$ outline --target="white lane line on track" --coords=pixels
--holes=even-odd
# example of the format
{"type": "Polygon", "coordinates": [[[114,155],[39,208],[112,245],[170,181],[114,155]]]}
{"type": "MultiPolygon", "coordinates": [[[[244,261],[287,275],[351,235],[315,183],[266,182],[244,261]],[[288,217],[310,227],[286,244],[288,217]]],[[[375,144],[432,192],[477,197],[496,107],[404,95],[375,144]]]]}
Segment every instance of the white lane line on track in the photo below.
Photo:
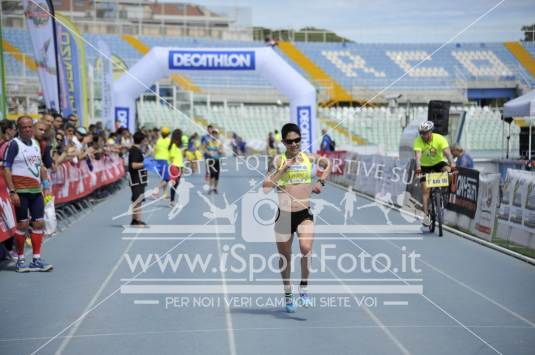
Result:
{"type": "MultiPolygon", "coordinates": [[[[433,270],[477,295],[498,307],[511,315],[535,328],[535,323],[522,316],[516,312],[510,309],[497,301],[477,290],[473,288],[467,284],[459,280],[421,258],[418,259],[418,260],[433,270]]],[[[354,192],[359,196],[370,201],[381,202],[369,196],[365,195],[361,193],[354,192]]],[[[397,207],[387,206],[399,213],[411,213],[404,211],[397,207]]],[[[392,239],[384,239],[390,244],[399,249],[402,249],[398,245],[392,242],[392,239]]],[[[328,184],[342,191],[342,187],[338,185],[333,183],[334,184],[328,184]]],[[[411,215],[416,217],[415,213],[411,215]]]]}
{"type": "MultiPolygon", "coordinates": [[[[418,259],[418,260],[433,270],[470,291],[479,296],[503,310],[511,315],[535,328],[535,323],[529,320],[517,313],[495,300],[486,295],[481,292],[476,290],[470,286],[463,282],[450,275],[444,271],[433,265],[421,258],[418,259]]],[[[377,201],[376,199],[360,193],[355,193],[359,196],[370,201],[375,201],[380,203],[382,201],[377,201]]],[[[386,241],[393,246],[399,249],[402,249],[398,245],[392,242],[393,239],[385,238],[386,241]]],[[[404,211],[397,207],[387,206],[399,213],[409,213],[404,211]]],[[[337,188],[337,189],[341,190],[340,186],[336,184],[330,185],[337,188]]]]}
{"type": "MultiPolygon", "coordinates": [[[[535,323],[529,320],[493,299],[479,291],[476,290],[467,284],[461,281],[450,275],[444,271],[426,261],[419,257],[418,261],[450,280],[465,288],[471,292],[477,295],[518,319],[535,328],[535,323]]],[[[394,243],[390,242],[388,243],[399,249],[402,249],[394,243]]]]}
{"type": "MultiPolygon", "coordinates": [[[[72,336],[72,338],[110,337],[119,336],[159,335],[164,334],[198,333],[225,332],[229,330],[228,328],[213,328],[211,329],[191,329],[177,330],[157,331],[135,332],[125,332],[82,334],[72,336]]],[[[301,331],[305,329],[377,329],[382,328],[378,325],[352,325],[348,326],[310,326],[290,327],[259,327],[237,328],[231,329],[235,332],[258,331],[301,331]]],[[[428,328],[439,329],[457,329],[462,327],[458,325],[403,325],[396,324],[385,326],[391,329],[424,329],[428,328]]],[[[527,326],[509,325],[467,325],[471,328],[479,329],[516,329],[533,330],[533,328],[527,326]]],[[[11,338],[0,339],[0,343],[16,342],[35,341],[48,339],[51,337],[45,337],[11,338]]],[[[66,336],[59,336],[58,339],[68,338],[66,336]]],[[[277,308],[274,312],[281,312],[277,308]]]]}
{"type": "MultiPolygon", "coordinates": [[[[495,352],[499,354],[503,354],[495,348],[483,338],[470,329],[463,323],[456,318],[429,298],[429,297],[422,293],[421,296],[434,306],[436,308],[459,325],[476,338],[495,352]]],[[[382,262],[378,261],[378,264],[382,265],[382,266],[398,279],[403,279],[399,275],[390,268],[387,268],[382,262]]],[[[352,240],[348,240],[361,251],[370,254],[366,250],[352,240]]],[[[401,281],[407,285],[409,284],[405,281],[401,281]]],[[[343,189],[339,188],[340,192],[343,189]]]]}
{"type": "MultiPolygon", "coordinates": [[[[405,347],[392,333],[382,322],[368,307],[361,307],[367,314],[379,327],[386,335],[396,346],[401,352],[406,355],[410,355],[410,353],[405,347]]],[[[334,273],[330,267],[327,267],[328,270],[338,282],[342,285],[347,288],[347,292],[352,294],[355,299],[358,298],[353,293],[342,280],[338,278],[336,274],[334,273]]]]}
{"type": "MultiPolygon", "coordinates": [[[[124,251],[120,255],[114,266],[108,274],[107,276],[82,313],[83,314],[88,313],[95,304],[110,281],[122,263],[124,255],[129,252],[135,241],[135,237],[134,239],[130,241],[124,251]]],[[[61,355],[65,349],[72,338],[72,335],[74,335],[81,325],[84,319],[83,318],[73,326],[70,330],[68,335],[61,344],[58,349],[55,353],[55,355],[61,355]]],[[[147,221],[151,218],[154,212],[153,212],[148,216],[147,221]]]]}
{"type": "MultiPolygon", "coordinates": [[[[225,319],[228,331],[227,332],[229,351],[230,355],[237,355],[236,349],[235,336],[232,318],[232,316],[229,305],[225,300],[224,304],[225,314],[225,319]]],[[[226,300],[228,297],[228,290],[226,278],[226,274],[223,268],[220,266],[220,271],[222,279],[223,296],[226,300]]],[[[222,258],[221,243],[218,225],[216,222],[215,227],[215,232],[217,239],[217,246],[219,258],[221,263],[222,258]]],[[[211,198],[213,205],[215,205],[213,194],[211,198]]]]}

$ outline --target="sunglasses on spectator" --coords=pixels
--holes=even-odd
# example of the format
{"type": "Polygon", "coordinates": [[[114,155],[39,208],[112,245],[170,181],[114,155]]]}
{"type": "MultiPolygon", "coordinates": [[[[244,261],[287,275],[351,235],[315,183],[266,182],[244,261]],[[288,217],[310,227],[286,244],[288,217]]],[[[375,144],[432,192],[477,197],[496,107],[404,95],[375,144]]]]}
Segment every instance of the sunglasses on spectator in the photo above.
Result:
{"type": "Polygon", "coordinates": [[[292,145],[293,143],[298,144],[301,142],[301,138],[299,136],[298,138],[292,139],[285,139],[284,142],[288,145],[292,145]]]}

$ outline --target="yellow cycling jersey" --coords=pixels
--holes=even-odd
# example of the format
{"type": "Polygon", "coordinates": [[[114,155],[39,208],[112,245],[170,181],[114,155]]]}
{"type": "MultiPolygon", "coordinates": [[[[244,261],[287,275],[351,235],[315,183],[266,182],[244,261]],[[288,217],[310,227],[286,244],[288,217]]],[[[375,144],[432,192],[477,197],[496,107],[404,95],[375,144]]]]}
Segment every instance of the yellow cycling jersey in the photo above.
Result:
{"type": "Polygon", "coordinates": [[[154,149],[155,154],[154,157],[155,160],[169,160],[169,146],[171,142],[171,141],[170,137],[164,138],[160,137],[156,142],[154,149]]]}
{"type": "MultiPolygon", "coordinates": [[[[277,182],[278,186],[283,186],[290,185],[312,183],[312,163],[306,153],[300,151],[300,161],[293,164],[288,169],[277,182]]],[[[287,158],[283,153],[280,157],[280,161],[279,170],[283,166],[287,158]]]]}
{"type": "Polygon", "coordinates": [[[181,149],[176,146],[176,144],[173,144],[169,152],[169,161],[171,165],[174,165],[180,167],[184,167],[183,153],[181,149]]]}
{"type": "Polygon", "coordinates": [[[419,135],[414,141],[413,146],[413,150],[421,152],[421,166],[427,167],[436,165],[441,162],[446,161],[444,153],[444,150],[449,147],[448,140],[447,142],[446,138],[439,134],[433,133],[430,141],[426,143],[419,135]]]}

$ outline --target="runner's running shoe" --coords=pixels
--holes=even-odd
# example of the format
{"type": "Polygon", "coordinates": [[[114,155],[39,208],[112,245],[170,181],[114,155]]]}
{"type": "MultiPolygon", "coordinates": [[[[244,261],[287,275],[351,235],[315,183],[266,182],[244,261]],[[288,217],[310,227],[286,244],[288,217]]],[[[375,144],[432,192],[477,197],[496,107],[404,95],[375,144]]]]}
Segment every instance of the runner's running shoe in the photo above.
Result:
{"type": "Polygon", "coordinates": [[[29,270],[25,265],[25,259],[23,258],[18,258],[15,267],[15,271],[20,273],[24,273],[29,272],[29,270]]]}
{"type": "Polygon", "coordinates": [[[43,259],[39,258],[34,258],[32,262],[29,264],[28,271],[32,271],[47,272],[52,270],[53,266],[51,265],[46,263],[43,259]]]}

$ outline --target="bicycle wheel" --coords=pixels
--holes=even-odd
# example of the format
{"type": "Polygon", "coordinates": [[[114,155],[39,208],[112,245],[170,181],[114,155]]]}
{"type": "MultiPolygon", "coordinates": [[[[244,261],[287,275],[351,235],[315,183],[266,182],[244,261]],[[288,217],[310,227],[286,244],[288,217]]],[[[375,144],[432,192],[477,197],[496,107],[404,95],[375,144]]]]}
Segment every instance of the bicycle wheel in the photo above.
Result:
{"type": "Polygon", "coordinates": [[[443,196],[441,192],[435,194],[435,203],[434,201],[436,212],[436,217],[438,224],[439,233],[439,237],[443,237],[443,229],[444,209],[443,196]]]}
{"type": "Polygon", "coordinates": [[[436,217],[436,210],[435,206],[434,195],[435,195],[433,191],[431,191],[431,193],[429,201],[430,205],[429,206],[429,213],[431,222],[429,226],[429,229],[430,233],[434,233],[435,229],[436,217]]]}

